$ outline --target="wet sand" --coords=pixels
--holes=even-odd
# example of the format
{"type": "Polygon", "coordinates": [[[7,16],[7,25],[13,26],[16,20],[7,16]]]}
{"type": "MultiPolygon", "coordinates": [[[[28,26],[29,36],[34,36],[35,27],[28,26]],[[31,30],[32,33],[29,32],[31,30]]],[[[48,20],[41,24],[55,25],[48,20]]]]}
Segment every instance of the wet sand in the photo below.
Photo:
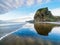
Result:
{"type": "Polygon", "coordinates": [[[14,33],[6,37],[0,41],[0,45],[60,45],[60,42],[54,42],[49,40],[45,40],[40,37],[39,37],[38,33],[37,35],[33,32],[31,30],[31,33],[28,32],[28,33],[23,32],[25,33],[22,32],[17,34],[18,33],[14,33]],[[32,35],[31,36],[31,34],[32,34],[32,35]]]}

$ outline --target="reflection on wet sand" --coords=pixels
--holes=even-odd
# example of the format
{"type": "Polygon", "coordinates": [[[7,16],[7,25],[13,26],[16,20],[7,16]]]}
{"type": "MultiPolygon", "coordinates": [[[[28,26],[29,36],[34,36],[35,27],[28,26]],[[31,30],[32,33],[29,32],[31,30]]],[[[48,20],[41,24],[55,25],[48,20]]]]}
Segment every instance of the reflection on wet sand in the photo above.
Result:
{"type": "MultiPolygon", "coordinates": [[[[44,45],[44,43],[42,39],[35,38],[27,37],[26,38],[17,36],[11,35],[7,37],[0,42],[0,45],[44,45]]],[[[47,42],[51,44],[51,42],[48,42],[47,40],[47,42]]]]}
{"type": "Polygon", "coordinates": [[[55,24],[51,24],[45,23],[34,23],[34,27],[38,33],[38,34],[42,35],[46,35],[47,36],[50,31],[51,31],[54,26],[57,26],[55,24]]]}
{"type": "Polygon", "coordinates": [[[60,45],[60,42],[56,42],[48,40],[44,40],[44,39],[40,37],[42,36],[38,34],[47,35],[48,35],[48,31],[49,33],[53,27],[57,25],[52,24],[54,25],[50,24],[36,24],[35,22],[34,26],[37,32],[40,31],[39,34],[34,31],[31,31],[34,29],[27,28],[28,26],[25,28],[23,28],[16,32],[8,36],[1,40],[0,41],[0,45],[60,45]],[[42,29],[42,30],[41,31],[41,29],[42,29]]]}
{"type": "Polygon", "coordinates": [[[40,37],[38,38],[38,36],[36,36],[36,34],[33,34],[33,32],[31,32],[33,35],[31,36],[31,34],[29,33],[29,36],[26,36],[26,35],[28,35],[27,32],[26,33],[23,31],[23,32],[19,33],[20,35],[15,35],[13,34],[6,37],[4,39],[0,41],[0,45],[59,45],[60,43],[57,44],[57,43],[48,40],[44,40],[41,38],[40,37]],[[25,38],[24,36],[26,36],[25,38]],[[35,35],[35,38],[34,35],[35,35]],[[24,34],[23,33],[24,32],[24,34]],[[27,34],[25,35],[25,34],[27,34]],[[21,34],[22,34],[22,35],[21,34]]]}

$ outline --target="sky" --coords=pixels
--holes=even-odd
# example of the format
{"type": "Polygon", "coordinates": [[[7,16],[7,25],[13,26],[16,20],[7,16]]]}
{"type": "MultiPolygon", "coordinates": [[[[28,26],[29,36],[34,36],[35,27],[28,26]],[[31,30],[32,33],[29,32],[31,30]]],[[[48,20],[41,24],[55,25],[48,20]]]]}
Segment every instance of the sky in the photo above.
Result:
{"type": "Polygon", "coordinates": [[[48,7],[48,8],[52,13],[54,16],[60,16],[60,0],[0,0],[0,20],[10,20],[24,17],[32,17],[32,19],[34,15],[37,10],[41,8],[48,7]]]}

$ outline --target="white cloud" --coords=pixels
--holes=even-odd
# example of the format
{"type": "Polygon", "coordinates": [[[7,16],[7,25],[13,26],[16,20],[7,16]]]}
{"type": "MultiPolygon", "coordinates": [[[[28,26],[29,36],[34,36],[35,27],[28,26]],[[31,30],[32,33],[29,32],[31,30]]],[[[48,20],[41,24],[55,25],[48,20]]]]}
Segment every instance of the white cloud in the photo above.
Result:
{"type": "Polygon", "coordinates": [[[1,3],[0,3],[0,8],[1,8],[0,13],[2,12],[2,13],[6,10],[6,11],[9,11],[15,8],[18,8],[18,7],[23,6],[23,5],[28,6],[28,7],[34,5],[34,4],[40,4],[43,3],[43,2],[46,3],[46,2],[50,2],[50,0],[46,0],[44,1],[44,0],[0,0],[1,3]],[[2,8],[1,7],[2,7],[2,8]]]}
{"type": "MultiPolygon", "coordinates": [[[[24,20],[24,19],[28,20],[32,20],[34,16],[35,12],[28,13],[28,15],[23,13],[16,13],[13,11],[11,12],[9,12],[5,14],[0,15],[0,20],[10,20],[15,19],[20,19],[24,20]],[[12,16],[11,17],[11,15],[12,15],[12,16]]],[[[18,20],[16,20],[16,21],[17,21],[18,20]]]]}
{"type": "Polygon", "coordinates": [[[28,16],[26,13],[24,17],[22,13],[22,16],[20,16],[17,18],[8,20],[8,21],[15,22],[23,22],[31,20],[35,19],[34,18],[34,16],[35,12],[31,13],[28,14],[28,16]]]}
{"type": "Polygon", "coordinates": [[[40,4],[44,2],[45,3],[47,3],[51,1],[52,0],[26,0],[27,7],[28,6],[30,6],[34,4],[40,4]]]}
{"type": "Polygon", "coordinates": [[[22,0],[1,0],[0,3],[1,1],[0,6],[0,10],[1,8],[0,13],[0,14],[3,13],[5,13],[11,10],[23,5],[24,1],[22,0]]]}
{"type": "Polygon", "coordinates": [[[14,7],[17,8],[24,5],[24,0],[15,0],[15,2],[13,4],[14,7]]]}
{"type": "Polygon", "coordinates": [[[60,8],[54,8],[56,9],[51,9],[52,14],[55,16],[60,16],[60,8]]]}
{"type": "Polygon", "coordinates": [[[30,6],[34,4],[35,2],[35,0],[27,0],[26,3],[29,7],[30,6]]]}
{"type": "Polygon", "coordinates": [[[39,4],[44,3],[48,3],[52,0],[36,0],[36,2],[39,4]]]}
{"type": "Polygon", "coordinates": [[[38,5],[39,4],[42,3],[43,0],[37,0],[38,5]]]}

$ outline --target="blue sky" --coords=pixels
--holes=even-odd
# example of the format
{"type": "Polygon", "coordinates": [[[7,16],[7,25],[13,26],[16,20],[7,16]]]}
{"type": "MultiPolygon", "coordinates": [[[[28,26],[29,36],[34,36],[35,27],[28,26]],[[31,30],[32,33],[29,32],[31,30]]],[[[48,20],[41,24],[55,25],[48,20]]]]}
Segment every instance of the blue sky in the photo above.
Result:
{"type": "Polygon", "coordinates": [[[0,20],[9,20],[23,17],[27,16],[28,18],[28,16],[33,17],[36,11],[40,8],[48,7],[50,11],[51,11],[54,16],[60,16],[60,0],[1,0],[0,3],[0,20]]]}

